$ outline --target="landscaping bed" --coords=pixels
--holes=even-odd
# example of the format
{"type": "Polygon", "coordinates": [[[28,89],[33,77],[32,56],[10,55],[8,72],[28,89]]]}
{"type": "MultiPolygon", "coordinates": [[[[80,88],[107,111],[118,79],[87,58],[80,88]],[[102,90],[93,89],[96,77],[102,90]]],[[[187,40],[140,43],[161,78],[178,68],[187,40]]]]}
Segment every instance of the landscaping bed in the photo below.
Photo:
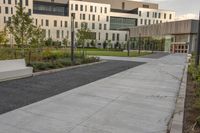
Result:
{"type": "Polygon", "coordinates": [[[190,62],[188,73],[187,87],[186,96],[185,108],[184,121],[184,127],[183,132],[186,133],[200,133],[200,67],[195,67],[194,62],[194,58],[192,58],[190,62]]]}

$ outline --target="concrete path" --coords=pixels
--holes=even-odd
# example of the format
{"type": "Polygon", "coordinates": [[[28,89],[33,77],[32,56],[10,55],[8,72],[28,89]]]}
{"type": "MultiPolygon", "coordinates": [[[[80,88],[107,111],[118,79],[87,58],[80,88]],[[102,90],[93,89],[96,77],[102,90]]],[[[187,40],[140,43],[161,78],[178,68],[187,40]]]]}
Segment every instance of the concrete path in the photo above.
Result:
{"type": "Polygon", "coordinates": [[[0,133],[166,133],[168,124],[174,111],[177,95],[179,91],[180,83],[182,78],[186,60],[186,56],[177,54],[175,55],[169,55],[156,60],[152,60],[145,64],[116,74],[112,76],[94,82],[77,88],[47,99],[24,107],[2,115],[0,115],[0,133]]]}

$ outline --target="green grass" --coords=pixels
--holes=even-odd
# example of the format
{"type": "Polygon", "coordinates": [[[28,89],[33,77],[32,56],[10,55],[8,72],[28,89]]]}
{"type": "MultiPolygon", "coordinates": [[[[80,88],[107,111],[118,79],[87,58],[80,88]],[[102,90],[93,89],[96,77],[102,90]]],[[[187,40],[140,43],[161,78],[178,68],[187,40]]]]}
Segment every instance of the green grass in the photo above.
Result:
{"type": "MultiPolygon", "coordinates": [[[[95,50],[97,51],[93,50],[88,50],[84,53],[86,53],[86,55],[101,56],[114,56],[123,57],[127,57],[128,55],[128,53],[127,52],[117,51],[109,51],[95,50]]],[[[134,51],[133,51],[131,52],[130,53],[130,57],[135,57],[147,55],[152,53],[150,52],[141,52],[139,55],[138,52],[134,51]]]]}

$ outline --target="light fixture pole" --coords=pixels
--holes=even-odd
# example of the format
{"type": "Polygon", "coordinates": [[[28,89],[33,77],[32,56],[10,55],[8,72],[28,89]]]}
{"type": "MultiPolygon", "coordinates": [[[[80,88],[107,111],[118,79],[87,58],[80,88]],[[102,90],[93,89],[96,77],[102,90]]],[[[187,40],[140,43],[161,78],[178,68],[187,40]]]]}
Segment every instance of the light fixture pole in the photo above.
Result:
{"type": "Polygon", "coordinates": [[[138,45],[139,43],[138,48],[138,53],[140,56],[141,48],[141,32],[139,35],[139,41],[138,45]]]}
{"type": "Polygon", "coordinates": [[[199,14],[199,19],[198,23],[199,21],[198,30],[197,41],[196,45],[197,51],[196,49],[197,53],[196,51],[195,63],[195,66],[198,67],[199,66],[199,62],[200,48],[200,12],[199,14]]]}
{"type": "Polygon", "coordinates": [[[74,41],[75,36],[74,38],[75,34],[74,25],[75,13],[72,13],[71,16],[71,61],[73,65],[74,63],[74,45],[75,39],[74,41]]]}

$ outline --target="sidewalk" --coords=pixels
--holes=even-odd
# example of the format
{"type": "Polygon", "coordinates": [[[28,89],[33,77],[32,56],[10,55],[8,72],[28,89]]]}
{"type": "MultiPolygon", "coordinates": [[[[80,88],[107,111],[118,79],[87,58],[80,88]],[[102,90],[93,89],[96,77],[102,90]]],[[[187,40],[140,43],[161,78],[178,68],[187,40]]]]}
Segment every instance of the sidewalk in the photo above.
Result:
{"type": "MultiPolygon", "coordinates": [[[[39,102],[32,104],[2,115],[0,115],[0,133],[166,133],[167,128],[175,107],[176,99],[178,93],[183,72],[185,66],[186,58],[184,55],[177,54],[165,56],[159,59],[149,59],[146,64],[118,73],[114,75],[97,81],[77,88],[39,102]]],[[[141,59],[143,63],[145,59],[141,59]]],[[[140,61],[140,58],[136,59],[140,61]]]]}

